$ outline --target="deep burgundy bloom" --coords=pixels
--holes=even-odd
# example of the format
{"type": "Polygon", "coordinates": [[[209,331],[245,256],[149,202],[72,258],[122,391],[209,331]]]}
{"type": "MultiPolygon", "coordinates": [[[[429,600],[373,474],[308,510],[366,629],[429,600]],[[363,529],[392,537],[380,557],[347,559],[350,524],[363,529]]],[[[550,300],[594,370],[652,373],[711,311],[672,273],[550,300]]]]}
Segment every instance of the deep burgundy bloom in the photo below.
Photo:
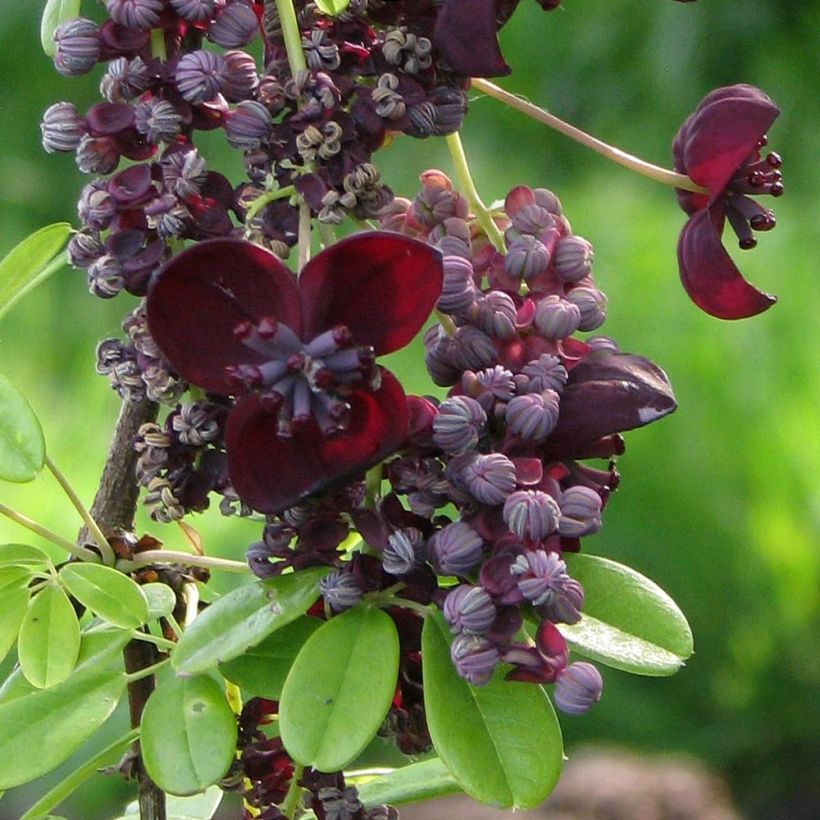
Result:
{"type": "Polygon", "coordinates": [[[748,249],[756,244],[751,230],[769,230],[776,224],[773,213],[747,197],[760,194],[781,195],[783,190],[779,168],[781,162],[778,155],[771,153],[761,158],[760,149],[766,145],[766,132],[780,111],[768,96],[752,85],[736,85],[718,89],[708,94],[683,124],[672,145],[676,170],[687,175],[695,182],[708,190],[708,194],[699,194],[678,190],[679,205],[691,216],[679,236],[678,253],[681,280],[692,300],[707,313],[723,319],[744,318],[764,311],[776,301],[775,297],[758,290],[745,281],[721,243],[722,229],[727,219],[737,234],[741,248],[748,249]]]}
{"type": "Polygon", "coordinates": [[[385,458],[399,446],[407,434],[407,404],[401,385],[390,372],[374,364],[375,357],[404,347],[420,329],[440,295],[443,273],[439,253],[424,243],[394,234],[375,232],[348,237],[325,250],[305,265],[298,279],[271,253],[251,243],[232,239],[215,239],[198,244],[174,257],[160,272],[149,292],[147,308],[150,333],[172,366],[191,383],[218,395],[239,397],[227,420],[226,441],[230,478],[239,497],[257,510],[277,513],[304,497],[346,480],[385,458]]]}

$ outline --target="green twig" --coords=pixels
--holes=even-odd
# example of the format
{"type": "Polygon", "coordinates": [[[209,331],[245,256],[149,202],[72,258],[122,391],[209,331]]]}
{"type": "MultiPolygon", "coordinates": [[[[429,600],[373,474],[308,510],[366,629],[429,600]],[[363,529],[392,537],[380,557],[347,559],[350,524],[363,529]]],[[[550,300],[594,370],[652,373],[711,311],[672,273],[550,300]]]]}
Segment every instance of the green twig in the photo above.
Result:
{"type": "Polygon", "coordinates": [[[167,62],[167,56],[165,40],[165,32],[163,28],[156,28],[151,30],[151,36],[150,40],[151,50],[151,56],[163,62],[167,62]]]}
{"type": "Polygon", "coordinates": [[[125,675],[127,683],[130,684],[152,676],[158,671],[170,663],[170,658],[166,658],[153,664],[142,668],[131,673],[125,675]]]}
{"type": "Polygon", "coordinates": [[[296,188],[292,185],[291,185],[261,194],[250,203],[246,211],[245,220],[246,225],[267,205],[277,200],[287,198],[296,193],[296,188]]]}
{"type": "Polygon", "coordinates": [[[299,207],[298,238],[298,251],[297,274],[301,272],[304,267],[310,259],[311,244],[311,215],[310,206],[303,200],[299,207]]]}
{"type": "Polygon", "coordinates": [[[505,246],[503,234],[495,222],[490,211],[482,201],[472,178],[466,156],[458,132],[446,135],[445,140],[452,158],[455,172],[459,187],[466,196],[480,226],[497,251],[505,253],[505,246]]]}
{"type": "Polygon", "coordinates": [[[294,764],[294,768],[287,794],[286,795],[280,809],[284,817],[293,820],[298,805],[301,798],[302,790],[298,783],[302,776],[304,771],[304,766],[300,764],[294,764]]]}
{"type": "Polygon", "coordinates": [[[76,557],[84,561],[99,563],[100,557],[91,550],[75,544],[33,521],[26,516],[0,503],[0,514],[4,515],[17,523],[72,554],[76,557]]]}
{"type": "Polygon", "coordinates": [[[292,0],[276,0],[276,7],[282,32],[289,65],[292,76],[296,78],[298,72],[308,70],[303,49],[299,27],[292,0]]]}
{"type": "Polygon", "coordinates": [[[176,647],[176,643],[163,637],[152,635],[152,634],[135,629],[130,634],[132,639],[145,641],[152,644],[160,649],[167,650],[171,650],[176,647]]]}
{"type": "Polygon", "coordinates": [[[113,566],[115,559],[115,555],[107,539],[65,476],[57,467],[47,454],[44,462],[82,518],[89,533],[98,546],[103,559],[103,563],[109,566],[113,566]]]}
{"type": "Polygon", "coordinates": [[[118,561],[116,568],[124,572],[129,572],[138,567],[152,564],[165,563],[175,563],[230,572],[245,573],[252,573],[247,563],[222,558],[196,555],[180,551],[164,550],[148,550],[135,554],[132,559],[118,561]]]}
{"type": "Polygon", "coordinates": [[[477,89],[579,143],[612,161],[648,178],[672,187],[697,193],[706,194],[708,190],[698,185],[687,176],[647,162],[610,145],[569,124],[545,110],[507,91],[484,79],[473,78],[471,82],[473,88],[477,89]]]}

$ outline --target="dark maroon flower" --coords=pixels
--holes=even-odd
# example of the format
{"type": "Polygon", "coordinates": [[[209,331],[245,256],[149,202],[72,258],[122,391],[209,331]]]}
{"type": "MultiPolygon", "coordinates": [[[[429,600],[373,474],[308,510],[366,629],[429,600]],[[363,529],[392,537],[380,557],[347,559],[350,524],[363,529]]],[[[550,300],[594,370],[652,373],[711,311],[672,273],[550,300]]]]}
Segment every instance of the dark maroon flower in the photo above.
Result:
{"type": "Polygon", "coordinates": [[[229,476],[240,499],[264,513],[281,511],[308,495],[338,483],[381,461],[398,447],[407,434],[406,396],[392,373],[374,364],[375,357],[401,348],[411,340],[427,318],[440,293],[443,273],[439,253],[421,242],[397,235],[376,232],[345,238],[310,260],[297,279],[273,254],[251,243],[230,239],[216,239],[200,243],[174,257],[156,277],[148,297],[148,317],[152,337],[176,371],[192,383],[214,394],[239,396],[226,424],[229,476]]]}
{"type": "Polygon", "coordinates": [[[774,214],[751,199],[749,195],[769,194],[776,197],[783,193],[779,156],[773,152],[761,157],[761,148],[766,145],[766,132],[780,111],[768,96],[751,85],[735,85],[718,89],[708,94],[683,124],[673,143],[675,168],[709,191],[706,195],[678,190],[679,203],[690,217],[679,236],[678,255],[681,280],[692,300],[707,313],[723,319],[744,318],[764,311],[776,301],[775,297],[758,290],[745,281],[721,243],[724,224],[727,219],[738,236],[741,249],[750,249],[757,243],[751,232],[769,230],[775,226],[774,214]]]}

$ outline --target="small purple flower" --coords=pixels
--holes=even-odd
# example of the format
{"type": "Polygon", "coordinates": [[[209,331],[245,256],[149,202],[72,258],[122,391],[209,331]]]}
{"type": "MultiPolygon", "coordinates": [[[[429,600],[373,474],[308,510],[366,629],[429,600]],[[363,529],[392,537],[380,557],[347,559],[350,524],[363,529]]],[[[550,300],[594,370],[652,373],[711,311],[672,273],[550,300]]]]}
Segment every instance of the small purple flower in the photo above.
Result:
{"type": "Polygon", "coordinates": [[[74,105],[69,102],[58,102],[47,109],[43,116],[41,124],[42,143],[45,150],[50,153],[75,151],[87,130],[74,105]]]}
{"type": "Polygon", "coordinates": [[[151,143],[156,144],[162,141],[169,142],[173,141],[181,131],[182,125],[182,118],[174,104],[167,100],[159,98],[150,98],[134,106],[135,128],[151,143]]]}
{"type": "Polygon", "coordinates": [[[361,600],[363,591],[351,573],[335,570],[319,582],[319,590],[324,600],[333,612],[339,612],[351,608],[361,600]]]}
{"type": "Polygon", "coordinates": [[[581,307],[568,298],[563,298],[556,294],[550,294],[540,299],[537,304],[534,322],[535,328],[542,337],[549,340],[560,340],[572,335],[579,327],[581,323],[581,307]]]}
{"type": "Polygon", "coordinates": [[[524,597],[535,605],[548,604],[556,594],[560,594],[567,583],[571,580],[566,571],[566,563],[554,552],[549,552],[539,549],[519,555],[510,567],[511,574],[517,577],[518,588],[524,597]]]}
{"type": "Polygon", "coordinates": [[[546,390],[552,390],[561,393],[567,381],[568,375],[566,369],[558,357],[548,353],[544,353],[537,359],[531,361],[524,366],[521,372],[514,377],[515,387],[520,394],[530,393],[542,393],[546,390]]]}
{"type": "Polygon", "coordinates": [[[504,269],[512,277],[528,281],[544,273],[550,261],[550,254],[546,246],[534,236],[527,234],[523,234],[512,242],[504,259],[504,269]]]}
{"type": "Polygon", "coordinates": [[[557,708],[567,714],[578,715],[583,713],[600,700],[603,686],[603,680],[597,668],[589,663],[581,661],[569,665],[558,674],[553,692],[553,699],[557,708]]]}
{"type": "Polygon", "coordinates": [[[251,42],[257,34],[259,25],[255,14],[249,5],[241,0],[237,0],[221,10],[208,28],[207,37],[213,42],[226,49],[239,48],[251,42]]]}
{"type": "Polygon", "coordinates": [[[556,271],[561,279],[566,282],[577,282],[590,274],[594,256],[593,248],[587,240],[579,236],[572,235],[563,237],[558,242],[553,257],[553,263],[556,271]]]}
{"type": "Polygon", "coordinates": [[[468,492],[482,504],[495,505],[502,504],[508,495],[515,489],[516,481],[515,465],[508,457],[501,453],[479,454],[472,457],[466,456],[463,464],[451,463],[451,466],[459,468],[456,477],[458,482],[466,488],[468,492]]]}
{"type": "Polygon", "coordinates": [[[482,637],[474,635],[461,634],[456,636],[451,646],[451,658],[459,675],[473,685],[478,686],[487,685],[500,658],[498,650],[492,642],[482,637]]]}
{"type": "Polygon", "coordinates": [[[560,511],[560,517],[558,523],[558,530],[563,537],[577,538],[592,534],[598,531],[601,525],[601,512],[602,504],[600,495],[591,488],[580,485],[570,487],[564,491],[559,501],[560,511]]]}
{"type": "Polygon", "coordinates": [[[461,521],[457,521],[436,532],[430,540],[429,545],[434,566],[440,574],[463,576],[475,567],[480,560],[484,546],[484,542],[480,535],[469,525],[461,521]]]}
{"type": "Polygon", "coordinates": [[[469,260],[461,256],[451,255],[445,255],[443,261],[444,276],[442,293],[437,303],[437,308],[443,312],[451,314],[458,314],[466,311],[476,299],[476,291],[473,268],[469,260]]]}
{"type": "Polygon", "coordinates": [[[484,634],[489,630],[496,618],[497,612],[490,596],[482,587],[463,584],[450,591],[445,599],[442,610],[444,616],[451,628],[451,632],[478,635],[484,634]]]}
{"type": "Polygon", "coordinates": [[[223,56],[202,50],[198,50],[183,55],[178,64],[175,75],[178,89],[183,98],[192,105],[214,100],[229,80],[227,65],[223,56]]]}
{"type": "Polygon", "coordinates": [[[433,442],[448,454],[457,455],[475,447],[481,435],[485,432],[487,421],[486,413],[478,401],[467,396],[454,396],[442,402],[433,421],[433,442]]]}
{"type": "Polygon", "coordinates": [[[572,288],[567,294],[567,300],[578,308],[580,312],[580,320],[577,328],[582,331],[588,331],[595,330],[603,324],[606,318],[607,304],[606,296],[596,288],[582,285],[572,288]]]}
{"type": "Polygon", "coordinates": [[[176,13],[185,20],[192,22],[201,22],[208,19],[213,15],[216,5],[216,0],[169,0],[170,4],[176,13]]]}
{"type": "Polygon", "coordinates": [[[149,30],[155,27],[159,22],[163,6],[163,0],[105,0],[106,8],[113,21],[131,29],[149,30]]]}
{"type": "Polygon", "coordinates": [[[56,52],[54,58],[54,64],[57,71],[65,76],[78,76],[89,72],[96,64],[99,58],[100,50],[99,34],[96,24],[92,21],[85,18],[77,17],[69,20],[58,26],[54,33],[53,38],[56,44],[56,52]]]}
{"type": "Polygon", "coordinates": [[[527,541],[542,541],[550,534],[556,530],[561,510],[553,497],[538,490],[522,490],[513,493],[506,499],[503,509],[503,518],[512,533],[522,540],[527,541]]]}
{"type": "Polygon", "coordinates": [[[270,113],[261,103],[249,100],[240,102],[233,111],[227,115],[224,126],[227,140],[230,146],[239,150],[248,151],[258,148],[267,141],[270,135],[273,125],[270,113]]]}
{"type": "Polygon", "coordinates": [[[507,426],[510,431],[523,439],[535,442],[543,442],[558,423],[560,407],[560,396],[555,390],[547,389],[540,393],[528,393],[522,396],[517,396],[508,403],[505,415],[507,426]]]}
{"type": "Polygon", "coordinates": [[[382,552],[382,562],[385,572],[398,576],[410,573],[419,563],[423,556],[424,540],[423,533],[414,527],[397,530],[389,535],[387,539],[387,545],[382,552]]]}

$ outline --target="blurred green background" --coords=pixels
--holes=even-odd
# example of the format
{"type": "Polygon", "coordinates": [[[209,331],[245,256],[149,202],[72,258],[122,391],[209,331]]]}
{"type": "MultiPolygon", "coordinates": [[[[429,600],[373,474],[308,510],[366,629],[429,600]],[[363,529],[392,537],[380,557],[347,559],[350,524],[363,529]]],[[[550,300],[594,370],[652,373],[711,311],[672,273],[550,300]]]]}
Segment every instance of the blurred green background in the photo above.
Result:
{"type": "MultiPolygon", "coordinates": [[[[820,3],[789,0],[703,0],[691,5],[659,0],[566,0],[564,8],[546,15],[530,0],[524,0],[501,40],[514,74],[500,83],[631,153],[668,165],[671,136],[705,93],[715,86],[746,81],[765,89],[784,111],[770,132],[770,145],[784,156],[786,195],[774,205],[780,225],[741,260],[749,280],[780,297],[779,304],[760,317],[734,324],[711,319],[693,307],[678,284],[674,244],[684,220],[671,191],[617,168],[540,126],[475,95],[462,137],[484,200],[501,199],[513,184],[551,187],[561,197],[575,231],[595,243],[597,282],[611,300],[605,331],[626,350],[643,353],[667,369],[681,407],[671,418],[627,436],[627,454],[620,459],[622,486],[609,505],[602,532],[585,543],[585,550],[623,561],[660,583],[682,606],[695,632],[696,655],[674,679],[644,679],[605,669],[605,698],[589,715],[563,721],[568,749],[590,740],[622,743],[643,751],[693,752],[725,775],[743,812],[761,818],[807,818],[820,816],[820,646],[817,463],[820,458],[816,255],[820,52],[820,3]]],[[[96,341],[116,333],[130,296],[106,303],[87,295],[83,273],[66,269],[28,296],[0,324],[0,369],[28,395],[43,421],[51,456],[90,503],[103,462],[119,400],[93,368],[96,341]]],[[[37,44],[39,1],[0,4],[0,221],[0,255],[38,227],[56,221],[76,221],[74,202],[84,181],[70,156],[46,156],[39,146],[41,112],[55,100],[70,99],[81,109],[95,101],[99,73],[73,81],[57,75],[37,44]]],[[[43,475],[30,486],[0,486],[0,500],[71,538],[79,522],[55,483],[43,475]]],[[[376,159],[395,192],[413,196],[418,173],[428,167],[451,168],[442,143],[400,140],[376,159]]],[[[208,552],[240,558],[259,527],[209,514],[192,521],[203,533],[208,552]]],[[[64,815],[85,820],[115,817],[129,791],[112,780],[81,790],[64,815]]],[[[203,143],[211,164],[238,181],[241,165],[216,134],[203,143]]],[[[392,365],[413,392],[430,392],[420,358],[404,353],[392,365]]],[[[0,802],[0,818],[16,818],[41,786],[10,792],[0,802]]],[[[179,548],[179,533],[141,517],[140,527],[179,548]]],[[[27,533],[2,519],[0,541],[29,540],[27,533]]]]}

